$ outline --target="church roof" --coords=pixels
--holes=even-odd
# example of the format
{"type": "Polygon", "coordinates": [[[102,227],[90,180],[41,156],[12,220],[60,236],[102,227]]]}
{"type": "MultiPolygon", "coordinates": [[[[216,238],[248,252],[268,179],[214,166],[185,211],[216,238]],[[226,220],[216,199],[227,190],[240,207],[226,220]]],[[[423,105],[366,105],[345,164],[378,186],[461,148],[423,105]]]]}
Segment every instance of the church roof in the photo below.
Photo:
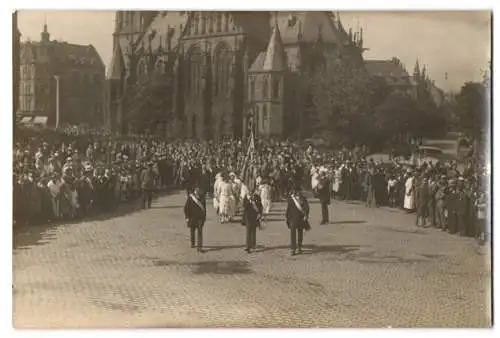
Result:
{"type": "Polygon", "coordinates": [[[303,12],[280,12],[275,16],[279,26],[283,43],[286,44],[292,44],[300,42],[315,43],[318,39],[319,34],[321,34],[322,41],[326,43],[335,43],[342,44],[346,43],[348,38],[343,28],[337,24],[338,21],[334,20],[333,14],[329,12],[316,12],[307,11],[303,12]]]}
{"type": "Polygon", "coordinates": [[[34,61],[40,61],[47,60],[51,62],[62,63],[68,62],[74,65],[91,65],[94,67],[104,67],[104,64],[97,51],[93,45],[80,45],[61,41],[54,40],[47,42],[34,42],[30,41],[22,43],[23,47],[30,48],[34,58],[34,61]],[[40,52],[42,47],[47,48],[47,54],[42,53],[40,52]]]}
{"type": "Polygon", "coordinates": [[[263,70],[274,70],[283,69],[285,66],[285,54],[281,37],[278,25],[275,25],[266,51],[266,54],[263,66],[263,70]]]}
{"type": "Polygon", "coordinates": [[[284,69],[286,65],[285,60],[286,56],[278,25],[275,25],[272,32],[266,51],[259,54],[254,62],[250,68],[250,71],[266,71],[279,70],[284,69]]]}
{"type": "Polygon", "coordinates": [[[106,78],[111,79],[115,79],[120,80],[124,72],[124,62],[122,52],[119,43],[116,43],[115,46],[112,59],[106,75],[106,78]]]}
{"type": "Polygon", "coordinates": [[[388,85],[392,86],[403,85],[410,85],[412,84],[410,76],[400,63],[392,59],[387,60],[365,60],[365,66],[367,70],[372,76],[376,76],[381,77],[385,79],[388,85]]]}

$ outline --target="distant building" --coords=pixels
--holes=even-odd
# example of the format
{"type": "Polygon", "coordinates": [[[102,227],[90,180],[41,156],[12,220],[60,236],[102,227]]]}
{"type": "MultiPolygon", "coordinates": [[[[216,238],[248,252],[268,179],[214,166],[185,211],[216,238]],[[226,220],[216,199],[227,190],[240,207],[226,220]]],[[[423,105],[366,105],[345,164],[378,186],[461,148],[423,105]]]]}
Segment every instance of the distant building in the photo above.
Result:
{"type": "Polygon", "coordinates": [[[416,84],[414,80],[406,70],[404,66],[397,57],[387,60],[365,60],[365,66],[367,70],[372,76],[381,78],[385,80],[386,84],[390,87],[392,91],[406,94],[415,97],[416,93],[416,84]]]}
{"type": "Polygon", "coordinates": [[[13,111],[14,115],[18,112],[19,104],[19,99],[20,77],[20,44],[21,34],[18,28],[18,15],[17,10],[13,15],[12,25],[13,43],[12,47],[13,59],[12,61],[13,65],[13,111]]]}
{"type": "Polygon", "coordinates": [[[50,35],[45,24],[41,36],[41,40],[37,42],[26,41],[21,44],[20,55],[21,64],[20,73],[19,114],[25,117],[46,117],[47,124],[52,126],[56,124],[57,96],[57,76],[59,80],[59,124],[79,124],[102,125],[104,121],[104,95],[105,67],[95,48],[91,45],[78,45],[60,41],[50,40],[50,35]]]}
{"type": "Polygon", "coordinates": [[[362,66],[363,41],[362,32],[354,33],[345,30],[338,15],[331,12],[169,12],[120,11],[116,13],[113,57],[107,76],[107,121],[111,129],[123,132],[128,130],[126,118],[128,91],[134,92],[133,87],[150,78],[154,74],[162,76],[171,84],[172,105],[164,107],[168,135],[193,138],[216,139],[229,135],[239,137],[248,135],[248,119],[252,113],[257,135],[261,137],[301,137],[307,123],[304,119],[308,108],[301,80],[322,60],[326,57],[354,61],[362,66]]]}

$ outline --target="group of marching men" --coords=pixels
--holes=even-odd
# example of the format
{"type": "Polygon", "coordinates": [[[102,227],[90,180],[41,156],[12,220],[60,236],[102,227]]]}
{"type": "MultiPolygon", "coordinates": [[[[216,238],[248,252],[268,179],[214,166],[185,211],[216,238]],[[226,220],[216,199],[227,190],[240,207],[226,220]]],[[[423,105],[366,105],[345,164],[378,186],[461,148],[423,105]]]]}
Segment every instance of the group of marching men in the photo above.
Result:
{"type": "MultiPolygon", "coordinates": [[[[272,204],[272,186],[267,178],[257,177],[255,189],[251,189],[237,177],[235,173],[221,172],[216,175],[213,192],[213,205],[221,223],[232,222],[237,214],[241,212],[242,216],[242,223],[246,228],[246,246],[245,251],[249,253],[256,249],[256,230],[261,227],[262,223],[271,210],[272,204]]],[[[302,254],[303,233],[311,229],[309,222],[309,204],[301,192],[299,184],[293,184],[288,200],[286,215],[286,222],[291,234],[291,255],[302,254]]],[[[203,227],[206,220],[206,198],[204,190],[197,187],[187,191],[188,196],[184,209],[187,225],[190,230],[191,248],[197,248],[198,252],[203,252],[203,227]]]]}

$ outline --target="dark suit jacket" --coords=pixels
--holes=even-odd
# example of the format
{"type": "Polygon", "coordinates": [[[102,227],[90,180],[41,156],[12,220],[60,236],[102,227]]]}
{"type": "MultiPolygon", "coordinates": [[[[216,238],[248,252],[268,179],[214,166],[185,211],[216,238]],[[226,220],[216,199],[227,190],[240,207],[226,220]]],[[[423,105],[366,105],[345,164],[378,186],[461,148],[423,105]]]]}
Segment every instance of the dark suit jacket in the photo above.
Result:
{"type": "Polygon", "coordinates": [[[331,200],[331,185],[329,180],[327,179],[322,179],[321,185],[322,185],[320,189],[318,189],[318,199],[319,197],[321,203],[324,204],[330,204],[331,200]]]}
{"type": "Polygon", "coordinates": [[[298,194],[298,200],[300,204],[302,209],[304,212],[300,211],[295,204],[291,195],[288,199],[288,203],[286,213],[286,221],[288,228],[293,229],[303,229],[310,230],[310,225],[308,221],[309,211],[309,206],[307,201],[304,196],[298,194]]]}
{"type": "Polygon", "coordinates": [[[204,198],[197,198],[203,207],[203,209],[199,207],[197,203],[194,202],[190,196],[188,196],[186,203],[184,207],[184,213],[186,218],[188,222],[187,226],[192,228],[203,227],[206,219],[206,202],[204,198]]]}
{"type": "Polygon", "coordinates": [[[260,197],[258,195],[254,195],[249,200],[248,196],[244,198],[243,203],[243,218],[245,226],[255,227],[260,227],[260,222],[259,218],[262,213],[263,209],[260,197]]]}

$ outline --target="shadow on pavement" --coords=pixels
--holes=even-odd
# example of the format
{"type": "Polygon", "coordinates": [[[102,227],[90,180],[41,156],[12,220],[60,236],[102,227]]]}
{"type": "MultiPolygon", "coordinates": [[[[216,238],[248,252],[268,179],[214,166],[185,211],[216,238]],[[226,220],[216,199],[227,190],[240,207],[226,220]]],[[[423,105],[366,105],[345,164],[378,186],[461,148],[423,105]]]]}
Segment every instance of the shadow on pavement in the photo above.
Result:
{"type": "Polygon", "coordinates": [[[247,247],[244,245],[229,245],[223,246],[225,245],[222,245],[218,246],[205,246],[204,249],[205,249],[209,252],[215,251],[219,251],[229,249],[241,249],[247,247]]]}
{"type": "MultiPolygon", "coordinates": [[[[343,254],[350,253],[357,251],[363,247],[359,245],[322,245],[308,244],[303,246],[303,254],[308,255],[308,254],[327,253],[343,254]]],[[[266,247],[258,251],[264,252],[282,249],[290,249],[290,245],[280,245],[282,246],[266,247]]]]}
{"type": "Polygon", "coordinates": [[[152,206],[151,209],[177,209],[184,208],[184,205],[171,205],[167,206],[152,206]]]}
{"type": "Polygon", "coordinates": [[[249,263],[245,261],[208,261],[204,262],[198,262],[191,265],[196,269],[192,272],[195,274],[226,274],[230,275],[235,274],[249,274],[254,272],[250,268],[249,263]]]}
{"type": "Polygon", "coordinates": [[[345,221],[336,221],[333,222],[331,221],[327,223],[331,225],[340,224],[362,224],[367,222],[363,220],[347,220],[345,221]]]}
{"type": "Polygon", "coordinates": [[[197,275],[206,274],[225,274],[229,275],[234,274],[248,274],[253,273],[248,262],[244,261],[213,261],[191,262],[186,263],[175,261],[157,260],[153,260],[154,266],[159,267],[182,266],[190,267],[192,269],[192,273],[197,275]]]}
{"type": "Polygon", "coordinates": [[[411,234],[417,234],[422,235],[427,234],[427,232],[420,229],[413,230],[407,229],[400,229],[388,227],[382,227],[383,230],[393,232],[411,234]]]}

